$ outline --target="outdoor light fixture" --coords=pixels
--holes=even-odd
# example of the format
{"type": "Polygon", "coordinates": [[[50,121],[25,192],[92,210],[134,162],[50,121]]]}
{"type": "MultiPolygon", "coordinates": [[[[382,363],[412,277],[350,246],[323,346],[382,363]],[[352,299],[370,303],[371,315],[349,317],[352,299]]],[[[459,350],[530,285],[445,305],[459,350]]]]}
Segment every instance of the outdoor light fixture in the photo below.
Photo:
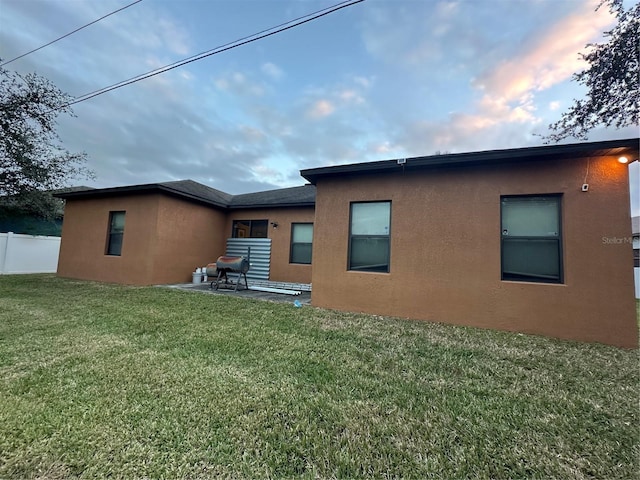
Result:
{"type": "Polygon", "coordinates": [[[625,156],[621,156],[618,158],[618,162],[622,164],[627,164],[629,161],[627,157],[625,156]]]}
{"type": "Polygon", "coordinates": [[[271,222],[271,224],[275,230],[276,228],[277,230],[278,224],[277,222],[271,222]]]}

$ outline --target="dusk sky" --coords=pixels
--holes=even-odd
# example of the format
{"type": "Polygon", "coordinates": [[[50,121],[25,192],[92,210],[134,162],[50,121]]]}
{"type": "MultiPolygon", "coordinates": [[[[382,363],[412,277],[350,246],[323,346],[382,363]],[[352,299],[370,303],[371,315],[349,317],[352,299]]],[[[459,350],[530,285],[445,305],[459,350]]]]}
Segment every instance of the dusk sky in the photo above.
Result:
{"type": "MultiPolygon", "coordinates": [[[[598,0],[366,0],[291,30],[213,56],[75,105],[76,118],[60,117],[60,135],[68,150],[86,152],[96,180],[78,180],[77,184],[102,187],[191,179],[232,194],[303,185],[300,169],[330,165],[406,157],[541,145],[548,127],[584,90],[569,78],[585,66],[578,56],[588,42],[599,42],[615,22],[607,8],[596,9],[598,0]]],[[[23,73],[37,71],[70,95],[79,96],[333,5],[339,0],[145,0],[5,67],[23,73]]],[[[5,61],[39,46],[134,1],[121,0],[0,0],[0,55],[5,61]]],[[[637,137],[638,128],[593,130],[589,140],[637,137]]],[[[640,170],[636,161],[631,168],[634,214],[638,214],[640,170]]]]}

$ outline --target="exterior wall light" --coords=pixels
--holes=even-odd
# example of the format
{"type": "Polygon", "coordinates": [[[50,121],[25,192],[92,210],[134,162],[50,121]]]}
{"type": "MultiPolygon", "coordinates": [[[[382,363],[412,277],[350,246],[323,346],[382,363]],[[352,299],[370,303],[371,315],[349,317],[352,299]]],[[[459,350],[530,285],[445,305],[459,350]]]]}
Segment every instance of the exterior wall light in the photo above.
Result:
{"type": "Polygon", "coordinates": [[[622,164],[626,164],[630,161],[629,160],[626,156],[622,156],[618,158],[618,162],[622,164]]]}
{"type": "Polygon", "coordinates": [[[271,222],[271,224],[275,230],[276,229],[278,228],[278,223],[276,222],[271,222]]]}

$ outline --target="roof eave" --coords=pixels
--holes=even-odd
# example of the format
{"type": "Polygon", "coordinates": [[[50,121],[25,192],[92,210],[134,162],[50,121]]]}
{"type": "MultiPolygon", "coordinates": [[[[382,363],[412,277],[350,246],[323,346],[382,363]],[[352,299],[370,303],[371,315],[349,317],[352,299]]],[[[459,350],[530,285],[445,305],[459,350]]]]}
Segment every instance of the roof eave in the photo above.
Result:
{"type": "Polygon", "coordinates": [[[458,167],[469,165],[485,165],[510,163],[516,161],[566,159],[593,156],[615,155],[627,150],[639,151],[640,138],[633,138],[598,142],[529,147],[514,149],[493,150],[478,152],[470,152],[378,161],[301,170],[299,174],[314,185],[319,178],[338,175],[352,175],[381,173],[396,171],[400,168],[409,169],[426,169],[433,168],[458,167]]]}
{"type": "Polygon", "coordinates": [[[146,184],[139,185],[87,190],[56,194],[53,196],[67,200],[81,199],[86,198],[104,198],[125,195],[134,195],[154,193],[164,193],[176,197],[181,198],[203,204],[216,206],[224,209],[228,208],[228,204],[207,199],[159,184],[146,184]]]}
{"type": "Polygon", "coordinates": [[[60,193],[55,194],[54,196],[64,199],[71,199],[89,197],[95,197],[97,198],[113,196],[125,194],[146,193],[154,190],[158,190],[159,186],[156,184],[147,184],[143,185],[139,185],[107,188],[85,190],[60,193]]]}
{"type": "Polygon", "coordinates": [[[227,207],[231,210],[242,210],[253,209],[276,208],[284,208],[307,207],[314,207],[316,202],[299,202],[297,203],[284,203],[262,204],[250,204],[236,205],[232,204],[227,207]]]}
{"type": "Polygon", "coordinates": [[[224,209],[229,208],[229,204],[220,202],[214,200],[208,199],[202,197],[178,190],[172,189],[164,185],[159,185],[159,190],[174,196],[181,198],[185,198],[203,204],[216,206],[224,209]]]}
{"type": "Polygon", "coordinates": [[[175,197],[205,205],[212,206],[225,210],[238,210],[274,208],[292,208],[299,207],[303,208],[315,206],[315,201],[289,202],[260,203],[246,204],[234,204],[231,194],[228,202],[221,202],[201,197],[181,190],[175,189],[163,184],[144,184],[138,185],[86,190],[56,194],[56,197],[68,200],[91,198],[105,198],[126,195],[136,195],[156,193],[161,193],[175,197]]]}

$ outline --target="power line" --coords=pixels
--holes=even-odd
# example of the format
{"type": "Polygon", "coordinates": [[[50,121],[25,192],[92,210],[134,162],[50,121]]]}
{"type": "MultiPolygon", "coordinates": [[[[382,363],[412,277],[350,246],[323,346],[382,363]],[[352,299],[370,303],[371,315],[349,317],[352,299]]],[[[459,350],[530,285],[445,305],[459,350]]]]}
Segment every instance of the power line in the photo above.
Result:
{"type": "MultiPolygon", "coordinates": [[[[162,73],[173,67],[177,67],[198,59],[203,58],[209,54],[218,53],[217,50],[239,43],[265,33],[317,14],[343,4],[352,3],[354,0],[345,0],[335,5],[296,18],[272,27],[260,31],[255,33],[199,53],[192,56],[155,69],[145,73],[137,75],[112,85],[115,86],[122,84],[122,86],[130,84],[126,82],[138,79],[148,78],[147,75],[162,73]]],[[[93,95],[95,93],[101,92],[112,87],[108,86],[85,94],[75,98],[76,100],[93,95]]]]}
{"type": "Polygon", "coordinates": [[[299,26],[353,5],[364,2],[366,0],[348,0],[297,18],[284,23],[259,32],[222,45],[201,53],[159,68],[150,71],[86,94],[77,97],[73,100],[58,107],[57,109],[62,109],[136,82],[149,78],[210,56],[224,52],[288,30],[299,26]]]}
{"type": "Polygon", "coordinates": [[[44,48],[79,31],[104,19],[110,16],[134,5],[142,1],[143,0],[137,0],[123,7],[105,15],[68,33],[48,43],[16,57],[12,59],[2,63],[0,63],[0,67],[4,66],[28,55],[44,48]]]}

